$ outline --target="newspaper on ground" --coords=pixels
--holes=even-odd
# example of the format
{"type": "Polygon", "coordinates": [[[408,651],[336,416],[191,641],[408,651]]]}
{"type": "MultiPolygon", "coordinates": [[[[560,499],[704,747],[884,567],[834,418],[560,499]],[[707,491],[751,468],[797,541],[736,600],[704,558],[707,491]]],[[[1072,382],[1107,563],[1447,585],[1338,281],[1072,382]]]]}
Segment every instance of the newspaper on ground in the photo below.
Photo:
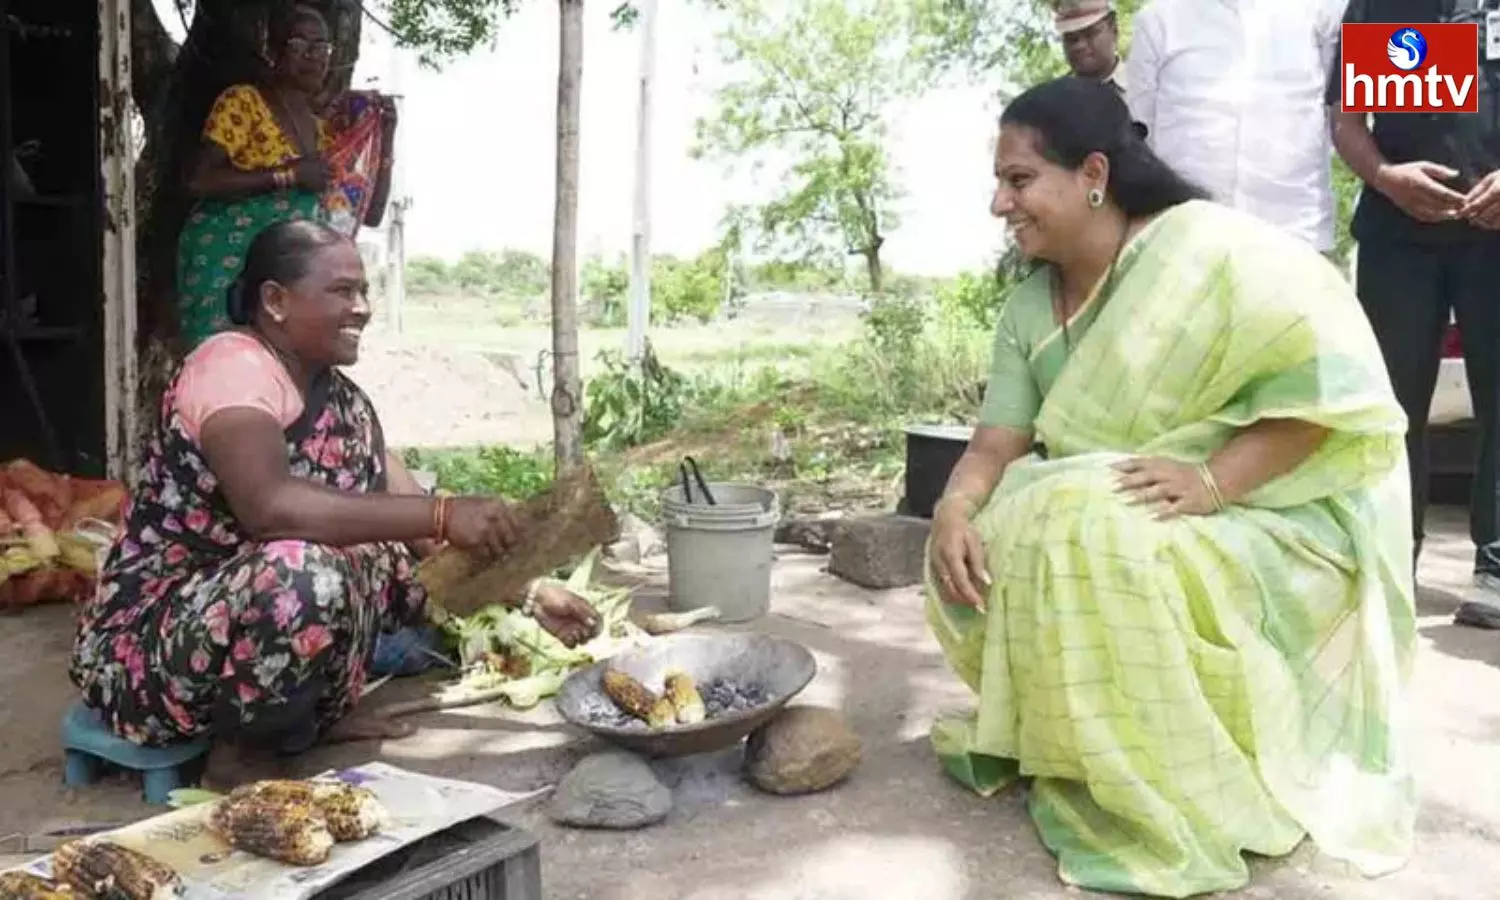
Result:
{"type": "MultiPolygon", "coordinates": [[[[185,900],[307,900],[380,858],[463,821],[487,815],[520,799],[516,795],[484,785],[423,775],[378,762],[358,766],[324,773],[316,779],[343,781],[373,790],[388,813],[388,826],[366,840],[337,844],[326,863],[311,867],[292,866],[233,849],[207,829],[208,816],[217,801],[198,804],[85,839],[106,839],[146,854],[178,871],[186,888],[185,900]]],[[[51,855],[24,866],[21,870],[51,878],[51,855]]]]}

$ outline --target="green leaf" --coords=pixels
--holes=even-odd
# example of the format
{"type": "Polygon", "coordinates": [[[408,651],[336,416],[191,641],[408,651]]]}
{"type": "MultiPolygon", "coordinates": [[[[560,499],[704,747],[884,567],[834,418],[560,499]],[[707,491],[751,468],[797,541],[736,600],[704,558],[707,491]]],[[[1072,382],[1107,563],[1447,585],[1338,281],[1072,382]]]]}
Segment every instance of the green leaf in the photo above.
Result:
{"type": "Polygon", "coordinates": [[[179,788],[168,792],[168,807],[175,809],[179,809],[219,800],[225,795],[204,789],[192,788],[179,788]]]}

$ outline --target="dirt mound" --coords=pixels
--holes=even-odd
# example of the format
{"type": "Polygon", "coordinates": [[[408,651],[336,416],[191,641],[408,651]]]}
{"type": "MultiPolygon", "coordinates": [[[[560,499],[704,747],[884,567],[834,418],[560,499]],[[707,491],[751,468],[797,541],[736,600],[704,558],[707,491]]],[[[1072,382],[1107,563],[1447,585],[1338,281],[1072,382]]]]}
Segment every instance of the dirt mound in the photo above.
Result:
{"type": "Polygon", "coordinates": [[[409,343],[383,333],[367,333],[359,362],[348,373],[365,390],[375,404],[390,446],[429,448],[503,443],[515,446],[532,446],[550,439],[550,411],[535,389],[534,376],[515,355],[409,343]]]}

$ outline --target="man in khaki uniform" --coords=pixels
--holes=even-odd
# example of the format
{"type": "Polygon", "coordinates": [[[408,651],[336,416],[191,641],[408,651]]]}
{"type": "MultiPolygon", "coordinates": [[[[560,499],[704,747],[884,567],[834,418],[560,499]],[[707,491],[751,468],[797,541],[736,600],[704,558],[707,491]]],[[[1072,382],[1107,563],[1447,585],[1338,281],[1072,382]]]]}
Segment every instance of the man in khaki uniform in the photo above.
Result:
{"type": "Polygon", "coordinates": [[[1110,0],[1057,0],[1054,19],[1055,28],[1061,39],[1066,59],[1073,74],[1081,77],[1098,79],[1112,86],[1123,96],[1125,92],[1125,68],[1118,52],[1119,32],[1117,18],[1110,0]]]}

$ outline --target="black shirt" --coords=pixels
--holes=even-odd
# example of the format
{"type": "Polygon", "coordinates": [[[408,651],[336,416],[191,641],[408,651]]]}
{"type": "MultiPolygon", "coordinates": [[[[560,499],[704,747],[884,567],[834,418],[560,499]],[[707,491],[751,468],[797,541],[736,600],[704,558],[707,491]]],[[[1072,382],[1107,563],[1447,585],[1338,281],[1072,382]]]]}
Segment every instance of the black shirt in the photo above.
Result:
{"type": "MultiPolygon", "coordinates": [[[[1500,64],[1484,61],[1485,11],[1500,4],[1500,0],[1351,0],[1344,17],[1346,23],[1377,22],[1420,24],[1454,22],[1477,22],[1480,75],[1474,87],[1478,101],[1478,113],[1414,113],[1375,114],[1372,132],[1376,145],[1387,160],[1398,163],[1426,160],[1450,167],[1461,173],[1449,185],[1466,193],[1479,178],[1500,167],[1500,69],[1500,64]]],[[[1369,187],[1362,191],[1351,224],[1351,232],[1358,242],[1373,237],[1440,244],[1487,234],[1464,222],[1424,223],[1412,218],[1379,192],[1369,187]]],[[[1336,51],[1328,82],[1326,101],[1336,112],[1342,100],[1342,65],[1336,51]]]]}

